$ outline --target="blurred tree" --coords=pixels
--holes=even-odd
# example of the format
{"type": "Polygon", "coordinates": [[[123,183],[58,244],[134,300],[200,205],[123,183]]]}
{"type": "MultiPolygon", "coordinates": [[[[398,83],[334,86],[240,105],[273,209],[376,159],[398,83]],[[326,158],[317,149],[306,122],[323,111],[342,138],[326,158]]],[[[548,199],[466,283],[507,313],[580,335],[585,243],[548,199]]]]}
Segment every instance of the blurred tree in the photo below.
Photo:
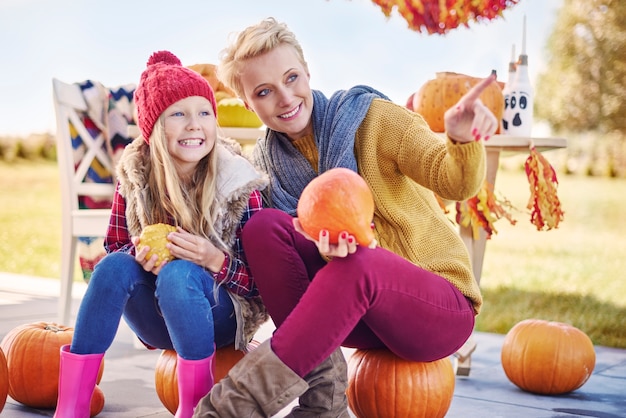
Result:
{"type": "Polygon", "coordinates": [[[554,131],[561,132],[589,132],[618,134],[622,142],[626,140],[626,0],[565,0],[557,18],[555,26],[547,44],[548,62],[548,70],[538,76],[535,103],[535,117],[548,122],[554,131]]]}

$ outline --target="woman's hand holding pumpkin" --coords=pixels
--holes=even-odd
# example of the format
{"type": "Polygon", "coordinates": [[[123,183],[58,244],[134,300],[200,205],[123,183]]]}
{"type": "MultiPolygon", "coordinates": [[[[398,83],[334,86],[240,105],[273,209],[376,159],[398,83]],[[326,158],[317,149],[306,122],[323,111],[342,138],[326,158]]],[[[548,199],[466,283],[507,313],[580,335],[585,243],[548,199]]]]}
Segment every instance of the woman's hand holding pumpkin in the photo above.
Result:
{"type": "Polygon", "coordinates": [[[499,122],[494,115],[482,102],[479,98],[480,94],[497,78],[494,70],[491,75],[477,84],[470,90],[458,101],[456,105],[446,111],[444,115],[444,120],[445,130],[448,136],[455,142],[462,143],[477,141],[481,139],[488,140],[497,130],[499,122]]]}
{"type": "Polygon", "coordinates": [[[317,240],[307,234],[302,228],[298,218],[294,218],[293,221],[294,228],[300,233],[308,239],[316,243],[318,250],[322,256],[330,258],[337,257],[345,257],[350,254],[356,252],[358,244],[354,236],[349,234],[348,232],[343,232],[339,234],[338,243],[336,244],[330,244],[329,240],[330,236],[327,230],[321,230],[317,240]]]}

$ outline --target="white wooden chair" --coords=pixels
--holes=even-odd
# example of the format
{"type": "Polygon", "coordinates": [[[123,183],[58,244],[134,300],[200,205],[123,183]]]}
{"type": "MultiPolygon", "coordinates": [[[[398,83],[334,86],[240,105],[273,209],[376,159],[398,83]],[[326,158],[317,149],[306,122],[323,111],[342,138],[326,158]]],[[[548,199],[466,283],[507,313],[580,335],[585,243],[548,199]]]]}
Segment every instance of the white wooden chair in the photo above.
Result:
{"type": "Polygon", "coordinates": [[[69,324],[72,299],[72,289],[79,237],[103,237],[106,232],[111,210],[107,209],[80,209],[79,200],[85,196],[97,198],[112,198],[114,191],[114,183],[96,183],[89,180],[88,171],[94,163],[113,173],[112,161],[106,150],[105,137],[102,131],[93,136],[84,124],[84,116],[88,110],[86,101],[78,84],[68,84],[53,78],[53,93],[57,122],[57,151],[62,199],[62,251],[58,321],[62,324],[69,324]],[[84,152],[77,163],[75,156],[76,148],[84,152]],[[81,145],[75,142],[82,141],[81,145]]]}
{"type": "MultiPolygon", "coordinates": [[[[96,83],[90,83],[91,87],[84,90],[86,83],[66,83],[53,78],[53,95],[57,121],[57,150],[62,196],[62,255],[58,323],[69,325],[71,310],[73,277],[81,237],[105,237],[110,216],[110,202],[104,209],[85,209],[84,199],[110,201],[114,193],[115,183],[113,176],[115,164],[121,154],[121,149],[140,133],[131,120],[134,109],[132,94],[136,85],[130,84],[113,88],[107,88],[96,83]],[[110,178],[94,180],[93,171],[110,174],[110,178]],[[97,127],[84,125],[87,119],[97,127]]],[[[222,128],[220,134],[238,140],[242,146],[252,144],[263,135],[263,130],[254,128],[222,128]]]]}

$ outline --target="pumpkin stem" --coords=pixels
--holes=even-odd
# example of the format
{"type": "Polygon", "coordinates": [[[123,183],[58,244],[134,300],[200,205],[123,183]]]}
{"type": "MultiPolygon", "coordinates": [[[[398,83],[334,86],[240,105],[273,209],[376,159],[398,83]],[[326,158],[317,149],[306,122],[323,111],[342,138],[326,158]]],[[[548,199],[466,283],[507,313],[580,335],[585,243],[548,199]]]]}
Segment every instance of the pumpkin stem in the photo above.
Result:
{"type": "Polygon", "coordinates": [[[46,326],[44,328],[45,330],[55,332],[61,332],[65,330],[57,325],[58,324],[53,323],[51,324],[46,324],[46,326]]]}

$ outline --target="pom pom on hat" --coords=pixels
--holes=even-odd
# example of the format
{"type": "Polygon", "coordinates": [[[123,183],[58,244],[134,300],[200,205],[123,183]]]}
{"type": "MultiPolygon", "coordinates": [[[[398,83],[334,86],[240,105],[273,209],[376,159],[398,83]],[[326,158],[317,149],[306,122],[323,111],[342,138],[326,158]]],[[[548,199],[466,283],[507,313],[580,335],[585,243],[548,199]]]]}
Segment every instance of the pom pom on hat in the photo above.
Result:
{"type": "Polygon", "coordinates": [[[168,51],[159,51],[152,54],[147,63],[148,67],[155,64],[160,63],[182,66],[181,61],[172,53],[168,51]]]}
{"type": "Polygon", "coordinates": [[[179,100],[193,96],[199,96],[204,97],[211,102],[214,113],[217,118],[217,108],[214,93],[208,82],[197,72],[182,66],[181,62],[175,55],[168,51],[158,51],[151,55],[148,61],[146,70],[142,73],[139,84],[134,93],[134,100],[137,112],[138,125],[145,141],[149,143],[149,139],[156,122],[165,109],[179,100]]]}

